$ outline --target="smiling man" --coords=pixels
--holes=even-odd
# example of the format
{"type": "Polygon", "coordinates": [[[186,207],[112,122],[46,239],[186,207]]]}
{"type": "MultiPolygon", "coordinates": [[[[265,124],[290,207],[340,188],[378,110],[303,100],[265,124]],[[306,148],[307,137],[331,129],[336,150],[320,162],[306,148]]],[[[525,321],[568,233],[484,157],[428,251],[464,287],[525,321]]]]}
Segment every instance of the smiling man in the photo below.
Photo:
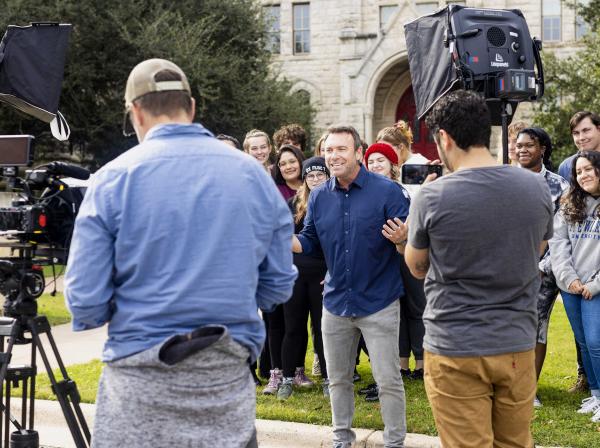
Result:
{"type": "MultiPolygon", "coordinates": [[[[572,137],[575,145],[579,151],[588,150],[600,152],[600,117],[595,113],[588,111],[579,111],[572,116],[569,123],[572,137]]],[[[570,182],[571,170],[573,161],[575,154],[566,159],[560,164],[558,172],[565,179],[570,182]]]]}
{"type": "Polygon", "coordinates": [[[400,262],[396,244],[402,246],[402,239],[394,238],[395,219],[405,220],[408,214],[409,202],[401,186],[394,181],[368,171],[361,165],[362,155],[361,139],[353,127],[340,126],[329,128],[322,152],[332,178],[311,192],[303,231],[293,240],[294,253],[323,254],[328,268],[324,290],[322,328],[324,351],[328,371],[334,436],[333,448],[349,448],[355,440],[355,434],[351,429],[354,411],[353,372],[358,343],[362,332],[368,349],[374,378],[378,384],[382,418],[385,426],[384,441],[386,448],[403,447],[406,434],[405,395],[400,371],[398,341],[399,337],[400,305],[398,299],[404,295],[404,288],[398,271],[400,262]],[[389,224],[390,233],[385,237],[382,228],[389,224]]]}

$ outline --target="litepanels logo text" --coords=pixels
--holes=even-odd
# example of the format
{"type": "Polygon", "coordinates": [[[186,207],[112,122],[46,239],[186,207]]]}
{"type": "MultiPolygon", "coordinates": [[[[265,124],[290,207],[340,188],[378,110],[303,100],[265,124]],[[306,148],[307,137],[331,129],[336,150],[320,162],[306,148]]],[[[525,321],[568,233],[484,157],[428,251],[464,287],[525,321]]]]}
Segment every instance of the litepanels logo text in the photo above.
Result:
{"type": "Polygon", "coordinates": [[[493,61],[490,63],[491,67],[509,67],[509,63],[508,62],[504,62],[504,60],[501,54],[497,53],[495,55],[495,61],[493,61]]]}

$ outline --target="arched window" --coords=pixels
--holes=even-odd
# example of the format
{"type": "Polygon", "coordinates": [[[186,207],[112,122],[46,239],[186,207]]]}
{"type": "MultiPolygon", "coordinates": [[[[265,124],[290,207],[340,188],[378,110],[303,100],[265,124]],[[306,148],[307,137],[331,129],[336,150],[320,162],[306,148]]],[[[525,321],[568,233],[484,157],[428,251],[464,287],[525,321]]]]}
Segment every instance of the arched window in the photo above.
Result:
{"type": "Polygon", "coordinates": [[[307,104],[310,104],[310,100],[311,98],[310,93],[306,90],[302,89],[298,89],[294,94],[298,96],[301,100],[303,102],[307,104]]]}

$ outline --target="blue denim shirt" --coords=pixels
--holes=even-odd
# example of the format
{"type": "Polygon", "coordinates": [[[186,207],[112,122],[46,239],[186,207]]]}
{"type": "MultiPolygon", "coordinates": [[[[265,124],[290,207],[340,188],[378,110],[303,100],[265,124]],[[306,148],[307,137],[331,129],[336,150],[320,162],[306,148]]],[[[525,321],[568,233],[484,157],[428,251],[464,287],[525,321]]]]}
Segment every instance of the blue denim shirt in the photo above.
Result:
{"type": "Polygon", "coordinates": [[[264,341],[264,325],[258,313],[258,307],[268,311],[290,298],[297,272],[292,263],[291,242],[293,223],[288,207],[263,167],[253,158],[218,141],[200,125],[166,124],[152,128],[143,142],[111,162],[93,175],[76,221],[65,281],[65,296],[73,317],[73,327],[76,331],[99,327],[108,322],[108,338],[103,353],[103,361],[116,360],[150,348],[174,334],[187,332],[205,324],[221,324],[227,327],[234,340],[248,348],[255,359],[264,341]]]}
{"type": "Polygon", "coordinates": [[[400,257],[394,244],[382,236],[382,227],[387,220],[396,217],[406,221],[410,205],[407,193],[399,184],[380,175],[368,171],[361,165],[360,173],[347,190],[340,188],[335,177],[311,192],[303,229],[298,236],[304,253],[309,255],[322,251],[328,268],[324,291],[324,306],[331,313],[339,316],[356,317],[371,315],[381,310],[402,296],[404,292],[400,271],[400,257]]]}
{"type": "Polygon", "coordinates": [[[576,154],[574,154],[570,156],[563,160],[559,166],[558,173],[561,177],[563,177],[566,181],[570,183],[571,181],[571,172],[573,164],[573,159],[575,158],[576,154]]]}

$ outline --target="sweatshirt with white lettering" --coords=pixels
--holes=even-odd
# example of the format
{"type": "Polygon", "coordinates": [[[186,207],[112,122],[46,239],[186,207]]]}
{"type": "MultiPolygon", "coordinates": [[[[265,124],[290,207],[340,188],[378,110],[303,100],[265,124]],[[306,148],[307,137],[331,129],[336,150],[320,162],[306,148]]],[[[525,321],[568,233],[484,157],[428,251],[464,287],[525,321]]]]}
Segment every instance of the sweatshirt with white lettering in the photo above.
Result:
{"type": "Polygon", "coordinates": [[[552,269],[560,289],[568,292],[568,286],[574,281],[578,279],[585,285],[594,296],[600,293],[600,219],[598,212],[600,205],[600,198],[594,198],[589,195],[586,199],[586,219],[580,223],[568,223],[565,219],[562,208],[554,217],[554,233],[552,238],[549,242],[552,269]]]}

